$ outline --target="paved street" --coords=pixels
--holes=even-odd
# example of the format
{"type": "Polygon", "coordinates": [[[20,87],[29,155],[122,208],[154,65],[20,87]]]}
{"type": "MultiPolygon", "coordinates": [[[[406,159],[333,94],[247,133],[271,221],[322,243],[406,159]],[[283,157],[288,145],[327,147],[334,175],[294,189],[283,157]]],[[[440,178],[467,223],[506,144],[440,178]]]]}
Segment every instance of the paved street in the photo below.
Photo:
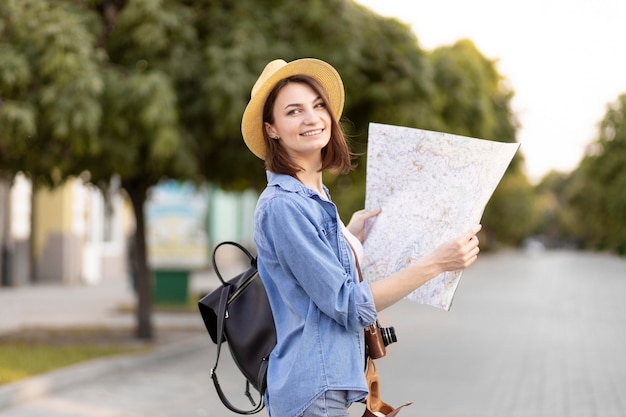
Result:
{"type": "Polygon", "coordinates": [[[451,311],[446,313],[404,303],[384,320],[397,326],[400,341],[389,349],[389,358],[381,361],[379,369],[389,402],[397,404],[407,400],[414,400],[413,416],[467,417],[611,417],[626,416],[626,308],[626,261],[603,256],[568,253],[552,253],[532,256],[515,254],[482,257],[479,263],[464,275],[451,311]]]}
{"type": "MultiPolygon", "coordinates": [[[[388,348],[388,357],[378,360],[383,400],[396,405],[409,400],[415,403],[399,415],[432,417],[626,417],[626,260],[604,255],[559,252],[513,253],[482,255],[478,263],[464,274],[451,310],[447,312],[405,301],[382,313],[381,324],[395,326],[399,341],[388,348]]],[[[0,417],[172,417],[233,416],[219,402],[208,374],[216,353],[207,336],[199,332],[199,337],[175,355],[164,355],[139,366],[124,368],[21,405],[0,411],[0,417]]],[[[227,373],[229,367],[225,360],[218,369],[223,388],[235,398],[244,398],[239,404],[245,406],[242,380],[227,373]]],[[[353,405],[352,417],[362,415],[362,405],[353,405]]],[[[227,349],[222,358],[228,358],[227,349]]]]}

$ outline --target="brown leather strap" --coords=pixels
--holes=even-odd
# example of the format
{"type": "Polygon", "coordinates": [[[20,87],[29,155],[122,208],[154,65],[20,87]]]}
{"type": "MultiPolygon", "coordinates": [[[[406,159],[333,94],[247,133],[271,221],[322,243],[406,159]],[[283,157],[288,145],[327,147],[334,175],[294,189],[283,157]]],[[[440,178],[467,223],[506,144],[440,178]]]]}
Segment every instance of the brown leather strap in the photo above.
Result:
{"type": "Polygon", "coordinates": [[[397,415],[403,407],[409,406],[413,402],[407,402],[400,406],[395,408],[381,399],[380,392],[380,384],[378,372],[374,360],[369,359],[366,373],[366,377],[369,393],[366,400],[366,408],[362,417],[377,417],[377,415],[382,415],[388,417],[393,417],[397,415]]]}

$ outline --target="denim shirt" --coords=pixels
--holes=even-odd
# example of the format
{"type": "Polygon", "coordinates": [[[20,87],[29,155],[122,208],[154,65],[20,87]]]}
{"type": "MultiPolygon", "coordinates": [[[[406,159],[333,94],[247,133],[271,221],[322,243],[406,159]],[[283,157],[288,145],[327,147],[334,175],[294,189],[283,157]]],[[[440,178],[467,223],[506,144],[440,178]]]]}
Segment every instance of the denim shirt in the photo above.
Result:
{"type": "Polygon", "coordinates": [[[291,176],[275,174],[267,171],[268,185],[259,198],[255,213],[255,242],[258,252],[258,270],[268,294],[277,330],[277,344],[269,358],[266,398],[270,416],[288,417],[300,415],[319,395],[328,390],[347,390],[349,402],[362,401],[368,393],[364,372],[364,327],[375,321],[377,314],[369,285],[366,281],[359,283],[353,254],[345,240],[336,206],[291,176]]]}

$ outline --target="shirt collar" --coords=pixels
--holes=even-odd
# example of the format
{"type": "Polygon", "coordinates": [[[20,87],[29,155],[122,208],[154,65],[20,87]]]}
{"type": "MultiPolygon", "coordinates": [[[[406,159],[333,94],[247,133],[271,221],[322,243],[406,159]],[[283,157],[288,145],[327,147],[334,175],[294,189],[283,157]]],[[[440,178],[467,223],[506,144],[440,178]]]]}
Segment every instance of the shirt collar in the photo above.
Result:
{"type": "MultiPolygon", "coordinates": [[[[302,184],[299,180],[289,175],[283,174],[277,174],[270,171],[266,171],[268,186],[278,186],[286,191],[297,193],[302,193],[310,197],[319,195],[318,193],[302,184]]],[[[323,184],[323,189],[327,196],[329,196],[329,191],[327,187],[323,184]]]]}

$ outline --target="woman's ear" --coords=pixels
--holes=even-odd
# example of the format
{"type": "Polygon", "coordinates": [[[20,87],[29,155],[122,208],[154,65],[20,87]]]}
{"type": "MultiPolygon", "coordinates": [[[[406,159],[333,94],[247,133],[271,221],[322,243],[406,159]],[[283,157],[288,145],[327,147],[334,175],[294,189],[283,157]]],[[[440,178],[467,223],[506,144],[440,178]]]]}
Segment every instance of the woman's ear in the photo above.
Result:
{"type": "Polygon", "coordinates": [[[278,137],[278,135],[276,129],[270,124],[266,122],[264,122],[264,127],[268,137],[273,138],[278,137]]]}

